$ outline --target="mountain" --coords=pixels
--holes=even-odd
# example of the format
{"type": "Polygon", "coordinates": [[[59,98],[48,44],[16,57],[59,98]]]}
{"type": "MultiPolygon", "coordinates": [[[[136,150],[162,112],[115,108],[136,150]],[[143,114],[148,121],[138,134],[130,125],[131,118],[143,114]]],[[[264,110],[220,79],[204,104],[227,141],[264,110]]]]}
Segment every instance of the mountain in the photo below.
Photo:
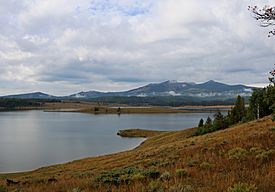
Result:
{"type": "Polygon", "coordinates": [[[91,91],[83,92],[83,91],[75,94],[73,94],[67,97],[74,98],[81,98],[79,99],[84,98],[91,98],[102,97],[106,96],[106,93],[95,91],[91,91]]]}
{"type": "Polygon", "coordinates": [[[34,92],[32,93],[28,93],[24,94],[12,95],[4,96],[1,98],[9,98],[24,99],[54,99],[58,98],[58,97],[51,95],[40,92],[34,92]]]}
{"type": "Polygon", "coordinates": [[[167,96],[177,96],[200,97],[225,97],[230,98],[238,96],[236,95],[247,96],[251,96],[253,87],[242,85],[229,85],[211,80],[204,83],[199,84],[187,82],[167,81],[159,83],[153,83],[134,89],[122,92],[100,92],[94,91],[82,92],[74,94],[69,97],[76,98],[92,98],[114,96],[118,96],[127,97],[134,96],[138,97],[167,96]]]}
{"type": "Polygon", "coordinates": [[[4,98],[12,98],[35,99],[87,99],[105,97],[129,97],[133,96],[138,97],[147,97],[170,96],[195,97],[206,98],[212,98],[216,97],[233,98],[238,95],[245,96],[251,96],[253,87],[242,85],[229,85],[211,80],[204,83],[198,84],[190,82],[167,81],[159,83],[153,83],[137,88],[126,91],[118,92],[105,92],[93,91],[81,92],[77,93],[64,97],[58,97],[40,92],[29,93],[25,94],[14,95],[4,96],[4,98]]]}
{"type": "Polygon", "coordinates": [[[186,87],[194,85],[194,83],[190,83],[173,81],[165,81],[165,82],[153,84],[149,84],[145,86],[135,89],[127,91],[124,93],[128,96],[169,96],[180,96],[179,92],[180,93],[186,87]]]}

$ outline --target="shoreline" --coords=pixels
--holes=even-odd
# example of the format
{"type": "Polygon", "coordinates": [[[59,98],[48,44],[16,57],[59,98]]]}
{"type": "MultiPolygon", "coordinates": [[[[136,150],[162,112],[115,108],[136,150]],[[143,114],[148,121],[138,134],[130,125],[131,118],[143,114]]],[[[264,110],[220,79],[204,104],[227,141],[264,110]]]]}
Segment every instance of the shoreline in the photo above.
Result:
{"type": "MultiPolygon", "coordinates": [[[[123,138],[138,138],[143,139],[137,145],[131,148],[124,150],[109,153],[92,156],[82,157],[67,161],[54,164],[51,164],[39,167],[29,170],[16,171],[6,172],[0,172],[0,179],[1,181],[1,177],[5,176],[22,175],[20,174],[30,173],[53,167],[55,167],[70,164],[78,161],[82,161],[88,159],[102,158],[111,156],[123,153],[133,152],[133,151],[137,150],[149,139],[156,137],[163,134],[170,134],[174,133],[179,132],[179,131],[159,131],[155,130],[137,129],[125,129],[117,131],[117,135],[123,138]]],[[[194,130],[194,128],[185,128],[187,129],[179,130],[182,131],[187,132],[187,133],[194,130]]],[[[188,138],[192,134],[188,134],[190,135],[185,138],[188,138]]]]}
{"type": "MultiPolygon", "coordinates": [[[[116,155],[116,154],[129,152],[135,150],[140,147],[141,147],[144,142],[150,138],[164,133],[176,132],[174,131],[158,131],[154,130],[136,129],[125,129],[123,130],[119,130],[117,133],[117,135],[123,138],[138,138],[143,139],[137,145],[131,148],[124,150],[114,152],[103,154],[92,156],[82,157],[70,160],[67,161],[54,164],[51,164],[39,167],[29,170],[16,171],[6,172],[0,172],[0,178],[4,175],[14,175],[28,173],[33,172],[46,168],[48,168],[72,163],[76,161],[79,161],[91,158],[98,158],[108,156],[116,155]],[[120,131],[123,134],[119,134],[120,131]]],[[[187,128],[186,130],[193,129],[191,128],[187,128]]]]}
{"type": "MultiPolygon", "coordinates": [[[[170,133],[175,131],[166,131],[150,130],[140,129],[132,128],[134,129],[129,129],[121,130],[116,134],[122,137],[129,138],[144,138],[144,140],[140,142],[140,143],[133,147],[125,150],[119,150],[114,152],[101,154],[100,155],[80,157],[75,159],[72,159],[67,161],[55,163],[53,164],[43,165],[36,168],[17,171],[0,172],[0,177],[1,175],[12,174],[19,174],[27,172],[31,172],[48,167],[60,165],[69,163],[83,159],[90,158],[95,158],[108,155],[112,155],[117,153],[126,152],[133,150],[140,147],[147,139],[164,133],[170,133]]],[[[127,113],[124,112],[117,115],[130,114],[146,114],[148,113],[153,114],[186,113],[192,113],[191,111],[174,110],[172,111],[171,112],[169,108],[161,107],[144,107],[142,106],[138,107],[133,107],[121,108],[129,110],[130,109],[127,113]],[[133,109],[143,110],[142,111],[134,112],[131,110],[133,109]],[[144,112],[143,109],[155,109],[153,110],[144,112]],[[159,110],[161,109],[165,109],[163,111],[159,110]],[[168,109],[169,112],[165,111],[168,109]]],[[[93,113],[85,111],[88,109],[65,108],[65,109],[42,107],[21,107],[23,108],[19,108],[10,110],[3,110],[3,108],[0,112],[11,111],[23,111],[40,110],[44,112],[70,112],[83,113],[99,115],[110,114],[118,114],[116,113],[93,113]]],[[[194,113],[206,113],[209,111],[196,111],[194,113]]],[[[117,108],[115,107],[110,107],[110,109],[117,110],[117,108]]],[[[186,128],[188,129],[183,129],[185,130],[194,129],[192,128],[186,128]]]]}
{"type": "Polygon", "coordinates": [[[84,192],[93,191],[127,191],[136,192],[143,188],[148,191],[152,183],[158,182],[165,189],[172,189],[180,183],[184,183],[196,190],[204,192],[212,191],[214,192],[225,191],[236,183],[242,174],[244,180],[253,173],[252,184],[258,187],[262,187],[263,191],[274,191],[270,185],[274,180],[274,175],[273,170],[275,160],[274,143],[275,134],[274,129],[275,124],[270,116],[246,123],[236,125],[226,129],[200,136],[191,136],[196,128],[177,131],[168,132],[153,136],[147,139],[134,149],[102,156],[85,158],[66,163],[41,168],[33,171],[7,174],[0,174],[0,185],[6,187],[7,191],[15,191],[19,189],[23,191],[67,191],[80,190],[84,192]],[[268,159],[259,159],[258,153],[264,154],[268,155],[268,159]],[[169,173],[170,177],[169,183],[161,179],[169,173]],[[126,183],[119,179],[128,178],[130,183],[126,183]],[[235,152],[239,155],[242,150],[241,156],[242,164],[240,161],[239,156],[235,156],[235,152]],[[213,177],[217,178],[219,182],[212,182],[213,177]],[[225,178],[221,173],[221,170],[227,174],[225,178]],[[263,162],[266,167],[263,171],[262,167],[263,162]],[[13,181],[11,185],[7,181],[13,181]]]}
{"type": "MultiPolygon", "coordinates": [[[[142,145],[149,137],[144,137],[135,136],[131,137],[124,137],[127,138],[140,138],[141,140],[138,144],[128,149],[120,150],[112,152],[108,152],[97,155],[93,155],[84,157],[81,157],[77,158],[62,162],[51,164],[39,166],[39,167],[27,170],[17,171],[0,172],[0,180],[2,175],[14,175],[28,173],[37,171],[43,169],[57,166],[61,166],[67,164],[73,163],[73,162],[82,160],[92,158],[98,158],[106,156],[114,155],[120,153],[122,153],[134,150],[142,145]]],[[[153,132],[155,132],[154,130],[153,132]]],[[[157,130],[156,132],[158,132],[157,130]]]]}
{"type": "Polygon", "coordinates": [[[177,107],[163,106],[136,106],[114,105],[99,105],[94,103],[80,102],[53,102],[49,103],[43,103],[43,105],[39,106],[13,107],[15,108],[0,108],[0,112],[5,111],[13,111],[36,110],[43,110],[46,112],[76,112],[96,114],[134,114],[145,113],[143,114],[150,113],[203,113],[219,111],[226,111],[230,110],[232,106],[230,105],[205,106],[181,106],[177,107]]]}

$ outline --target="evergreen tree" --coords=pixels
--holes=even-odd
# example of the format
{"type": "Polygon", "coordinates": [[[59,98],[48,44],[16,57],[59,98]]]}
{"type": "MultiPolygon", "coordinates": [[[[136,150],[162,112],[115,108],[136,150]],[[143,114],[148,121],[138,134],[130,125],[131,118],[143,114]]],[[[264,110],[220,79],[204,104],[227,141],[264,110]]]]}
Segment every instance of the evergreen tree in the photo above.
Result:
{"type": "Polygon", "coordinates": [[[259,115],[259,110],[261,99],[262,91],[261,89],[257,89],[253,91],[252,95],[249,100],[249,107],[248,112],[247,116],[248,114],[248,119],[250,120],[257,119],[259,115]]]}
{"type": "Polygon", "coordinates": [[[205,124],[203,124],[204,122],[202,118],[200,121],[198,127],[196,130],[195,135],[202,135],[207,133],[211,131],[210,130],[212,126],[212,121],[210,117],[209,116],[205,124]]]}
{"type": "Polygon", "coordinates": [[[204,126],[204,120],[202,119],[200,119],[198,126],[200,128],[204,126]]]}
{"type": "Polygon", "coordinates": [[[238,95],[237,99],[233,108],[229,114],[230,121],[230,125],[231,124],[239,123],[246,116],[245,103],[244,99],[240,96],[238,95]]]}
{"type": "Polygon", "coordinates": [[[117,113],[120,114],[121,112],[121,108],[119,106],[117,109],[117,113]]]}
{"type": "Polygon", "coordinates": [[[273,113],[273,118],[275,121],[275,86],[274,73],[273,76],[273,81],[270,81],[270,84],[266,89],[264,97],[264,101],[266,105],[264,106],[266,110],[265,109],[265,114],[264,114],[265,116],[273,113]]]}
{"type": "Polygon", "coordinates": [[[208,117],[205,123],[204,128],[206,133],[210,132],[212,128],[213,125],[212,120],[210,117],[208,117]]]}
{"type": "Polygon", "coordinates": [[[275,102],[275,90],[274,86],[270,85],[268,87],[261,89],[255,89],[249,101],[249,107],[247,115],[247,119],[250,120],[251,120],[264,117],[265,116],[272,114],[272,106],[275,102]]]}
{"type": "Polygon", "coordinates": [[[223,129],[225,128],[225,124],[224,117],[220,111],[218,112],[214,115],[215,119],[214,119],[212,128],[214,132],[215,131],[218,130],[223,129]]]}

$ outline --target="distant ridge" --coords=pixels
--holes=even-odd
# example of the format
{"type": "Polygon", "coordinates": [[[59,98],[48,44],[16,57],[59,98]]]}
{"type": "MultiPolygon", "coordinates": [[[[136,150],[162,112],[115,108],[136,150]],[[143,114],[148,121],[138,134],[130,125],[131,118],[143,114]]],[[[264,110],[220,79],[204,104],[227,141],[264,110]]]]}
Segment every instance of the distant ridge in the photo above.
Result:
{"type": "Polygon", "coordinates": [[[124,97],[129,97],[133,96],[138,97],[175,96],[174,97],[180,96],[185,97],[198,97],[202,98],[207,97],[221,97],[232,98],[238,95],[245,96],[251,96],[253,88],[255,87],[251,87],[243,85],[230,85],[218,82],[211,80],[204,83],[198,84],[191,82],[180,82],[173,80],[157,83],[153,83],[137,88],[126,91],[120,92],[110,92],[88,91],[84,92],[84,91],[67,96],[63,97],[59,97],[40,92],[29,93],[23,94],[3,96],[5,98],[10,98],[33,99],[87,99],[105,97],[113,97],[117,96],[124,97]]]}
{"type": "Polygon", "coordinates": [[[204,83],[199,84],[187,82],[179,82],[174,80],[172,81],[166,81],[159,83],[153,83],[134,89],[122,92],[98,92],[94,91],[82,92],[71,95],[69,97],[75,98],[79,97],[84,98],[92,98],[112,96],[120,96],[127,97],[134,96],[139,97],[162,96],[178,96],[201,97],[211,97],[216,96],[235,97],[238,95],[247,96],[251,96],[252,90],[255,87],[251,87],[243,85],[230,85],[218,82],[211,80],[204,83]]]}
{"type": "Polygon", "coordinates": [[[20,94],[14,95],[2,96],[2,98],[9,98],[24,99],[54,99],[58,97],[44,93],[40,92],[32,92],[34,93],[30,93],[20,94]]]}

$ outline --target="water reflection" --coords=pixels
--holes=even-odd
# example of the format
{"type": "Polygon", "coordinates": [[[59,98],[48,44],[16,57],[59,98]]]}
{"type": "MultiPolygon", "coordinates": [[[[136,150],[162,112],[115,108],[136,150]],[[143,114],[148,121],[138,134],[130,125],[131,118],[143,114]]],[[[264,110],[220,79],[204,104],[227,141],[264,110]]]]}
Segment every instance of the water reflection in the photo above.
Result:
{"type": "Polygon", "coordinates": [[[116,135],[118,129],[138,128],[160,130],[177,130],[196,126],[201,117],[205,119],[213,114],[201,113],[171,114],[147,114],[109,115],[96,115],[76,113],[62,112],[24,111],[18,112],[14,111],[10,112],[0,112],[0,172],[9,172],[29,170],[43,166],[59,163],[90,156],[95,156],[129,149],[135,147],[144,140],[137,138],[122,138],[116,135]]]}

